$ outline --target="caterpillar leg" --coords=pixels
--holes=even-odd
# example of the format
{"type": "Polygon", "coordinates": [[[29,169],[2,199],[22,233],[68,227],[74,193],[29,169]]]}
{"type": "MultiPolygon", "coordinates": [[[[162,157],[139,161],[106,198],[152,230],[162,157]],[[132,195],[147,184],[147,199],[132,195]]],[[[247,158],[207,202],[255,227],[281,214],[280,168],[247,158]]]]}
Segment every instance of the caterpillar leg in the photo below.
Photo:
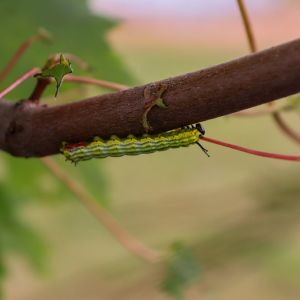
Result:
{"type": "Polygon", "coordinates": [[[168,86],[165,84],[161,84],[157,85],[151,86],[147,86],[144,91],[144,96],[145,102],[144,106],[145,110],[142,117],[142,123],[144,128],[146,132],[148,132],[152,129],[148,121],[148,114],[154,106],[157,106],[161,108],[165,108],[167,107],[163,101],[162,97],[163,93],[167,90],[168,86]]]}
{"type": "MultiPolygon", "coordinates": [[[[195,126],[195,127],[201,134],[202,135],[204,136],[205,134],[205,130],[203,126],[202,127],[201,123],[197,123],[195,126]]],[[[197,144],[205,154],[209,157],[211,156],[208,154],[208,150],[201,145],[200,142],[196,142],[197,144]]]]}
{"type": "Polygon", "coordinates": [[[210,157],[210,156],[207,149],[203,147],[200,143],[201,142],[196,142],[196,143],[201,149],[205,154],[206,155],[208,156],[206,157],[210,157]]]}
{"type": "MultiPolygon", "coordinates": [[[[201,123],[198,123],[194,125],[187,125],[182,127],[182,129],[197,129],[200,133],[201,134],[200,137],[205,135],[205,130],[203,126],[202,127],[201,123]]],[[[210,157],[209,153],[208,155],[208,150],[201,145],[200,142],[196,142],[196,143],[207,156],[210,157]]]]}

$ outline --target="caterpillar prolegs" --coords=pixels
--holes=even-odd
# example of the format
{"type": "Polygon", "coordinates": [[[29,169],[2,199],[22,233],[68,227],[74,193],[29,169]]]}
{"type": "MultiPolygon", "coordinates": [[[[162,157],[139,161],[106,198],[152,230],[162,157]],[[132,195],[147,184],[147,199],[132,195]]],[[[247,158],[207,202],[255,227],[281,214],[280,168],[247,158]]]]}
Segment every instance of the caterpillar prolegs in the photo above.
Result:
{"type": "Polygon", "coordinates": [[[199,124],[186,126],[182,128],[165,132],[163,133],[153,135],[145,134],[140,137],[136,137],[130,134],[127,138],[121,139],[116,136],[111,136],[110,140],[104,140],[96,136],[91,143],[85,142],[73,144],[64,143],[61,152],[67,159],[74,163],[94,158],[117,157],[127,155],[135,155],[152,153],[158,151],[162,151],[173,148],[186,147],[193,144],[198,144],[205,154],[209,157],[208,152],[199,142],[200,137],[205,134],[205,130],[199,122],[199,124]]]}

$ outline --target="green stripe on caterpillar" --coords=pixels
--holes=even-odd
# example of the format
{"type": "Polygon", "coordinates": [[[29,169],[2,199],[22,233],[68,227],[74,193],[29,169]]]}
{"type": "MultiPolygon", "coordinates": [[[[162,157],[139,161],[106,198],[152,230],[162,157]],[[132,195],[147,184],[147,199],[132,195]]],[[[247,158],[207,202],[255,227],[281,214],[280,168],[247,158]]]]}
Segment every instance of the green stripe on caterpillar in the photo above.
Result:
{"type": "Polygon", "coordinates": [[[112,136],[109,140],[103,140],[97,136],[91,143],[85,142],[74,144],[63,143],[63,146],[61,150],[62,154],[67,158],[65,159],[75,163],[95,158],[116,157],[127,155],[135,155],[152,153],[158,151],[162,151],[173,148],[186,147],[193,144],[198,144],[206,155],[209,156],[206,149],[199,143],[199,138],[206,133],[201,124],[196,124],[154,135],[145,134],[140,137],[136,137],[130,134],[127,138],[121,139],[116,136],[112,136]]]}

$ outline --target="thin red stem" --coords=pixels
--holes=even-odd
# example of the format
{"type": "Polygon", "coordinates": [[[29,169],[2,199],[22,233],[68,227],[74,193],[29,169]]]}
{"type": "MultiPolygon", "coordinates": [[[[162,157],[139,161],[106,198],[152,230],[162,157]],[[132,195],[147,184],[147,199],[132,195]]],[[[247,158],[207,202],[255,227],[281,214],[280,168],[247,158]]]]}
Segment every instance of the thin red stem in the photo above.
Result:
{"type": "Polygon", "coordinates": [[[20,46],[12,57],[7,64],[0,74],[0,82],[2,82],[8,75],[19,60],[25,52],[35,41],[42,40],[50,40],[50,38],[49,34],[45,30],[41,29],[38,34],[34,35],[30,37],[20,45],[20,46]]]}
{"type": "Polygon", "coordinates": [[[249,16],[247,10],[246,6],[243,0],[237,0],[242,19],[246,33],[249,46],[251,52],[255,52],[257,51],[257,47],[253,31],[249,16]]]}
{"type": "Polygon", "coordinates": [[[229,148],[242,152],[262,157],[289,161],[300,161],[300,156],[287,155],[272,153],[250,149],[236,145],[214,139],[207,137],[201,137],[201,140],[226,147],[229,148]]]}
{"type": "Polygon", "coordinates": [[[148,262],[155,263],[159,261],[162,257],[161,253],[153,249],[146,246],[119,225],[118,223],[108,211],[99,204],[94,198],[90,196],[86,189],[64,171],[60,165],[56,163],[53,159],[49,158],[42,158],[41,161],[56,177],[58,179],[65,184],[65,185],[81,202],[110,232],[121,244],[135,255],[142,258],[148,262]]]}
{"type": "Polygon", "coordinates": [[[0,82],[4,80],[11,71],[15,65],[16,63],[27,49],[29,48],[33,41],[33,39],[29,39],[23,43],[18,49],[14,55],[0,74],[0,82]]]}
{"type": "Polygon", "coordinates": [[[0,93],[0,99],[7,95],[7,94],[13,90],[19,85],[23,82],[37,74],[40,73],[40,69],[38,68],[34,68],[28,71],[20,77],[5,89],[1,92],[0,93]]]}
{"type": "Polygon", "coordinates": [[[129,87],[124,85],[113,82],[102,80],[96,79],[89,77],[80,76],[72,75],[68,75],[64,77],[64,81],[75,82],[87,84],[96,85],[109,89],[120,91],[128,89],[129,87]]]}
{"type": "Polygon", "coordinates": [[[298,143],[300,143],[300,134],[299,134],[290,128],[285,121],[279,112],[276,112],[272,114],[274,119],[276,123],[283,132],[293,140],[298,143]]]}
{"type": "Polygon", "coordinates": [[[36,85],[33,91],[28,99],[28,101],[32,102],[39,103],[40,99],[42,96],[44,92],[47,87],[51,82],[52,81],[48,78],[38,78],[37,81],[36,85]]]}
{"type": "MultiPolygon", "coordinates": [[[[251,24],[250,19],[247,12],[246,6],[244,2],[244,0],[237,0],[237,1],[242,18],[248,41],[250,49],[252,53],[257,51],[257,46],[255,40],[254,35],[251,24]]],[[[274,112],[272,115],[273,119],[278,126],[282,131],[285,134],[290,138],[295,141],[295,142],[300,143],[300,134],[299,134],[292,129],[290,128],[281,115],[280,112],[274,112]]],[[[272,106],[273,102],[269,102],[267,105],[272,106]]],[[[242,112],[239,114],[242,115],[242,112]]]]}

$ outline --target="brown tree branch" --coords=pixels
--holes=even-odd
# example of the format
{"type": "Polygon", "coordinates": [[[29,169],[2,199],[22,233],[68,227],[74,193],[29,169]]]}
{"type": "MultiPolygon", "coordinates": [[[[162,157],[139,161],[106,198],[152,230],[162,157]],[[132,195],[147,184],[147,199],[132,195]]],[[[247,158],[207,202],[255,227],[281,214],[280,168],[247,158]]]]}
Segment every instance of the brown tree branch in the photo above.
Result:
{"type": "MultiPolygon", "coordinates": [[[[45,157],[40,159],[41,161],[57,179],[64,183],[66,186],[80,201],[107,229],[121,244],[135,255],[151,263],[157,262],[160,260],[161,254],[157,251],[146,246],[128,232],[122,228],[109,212],[104,208],[92,197],[90,195],[87,190],[62,169],[62,167],[51,157],[45,157]]],[[[47,78],[37,78],[37,83],[30,97],[25,102],[38,107],[39,101],[42,96],[45,89],[52,82],[47,78]]],[[[75,78],[75,82],[80,82],[99,85],[116,89],[123,89],[123,87],[119,85],[104,81],[99,81],[84,77],[75,78]]],[[[22,79],[26,80],[30,73],[31,72],[26,72],[27,76],[22,77],[12,84],[12,86],[24,81],[22,79]]],[[[35,75],[34,71],[31,75],[35,75]]]]}
{"type": "Polygon", "coordinates": [[[50,107],[43,107],[31,104],[15,105],[7,103],[4,100],[0,102],[0,148],[14,155],[27,157],[36,156],[44,156],[58,153],[63,141],[74,142],[88,140],[95,136],[106,138],[114,134],[123,137],[130,133],[138,135],[143,133],[142,118],[145,103],[144,94],[145,88],[155,91],[159,88],[161,84],[166,84],[168,88],[163,95],[163,99],[168,108],[164,109],[155,107],[149,112],[149,120],[154,132],[160,132],[197,122],[206,120],[233,113],[237,111],[252,107],[299,92],[300,88],[300,38],[291,42],[284,44],[219,65],[192,73],[186,74],[154,83],[65,105],[50,107]]]}

